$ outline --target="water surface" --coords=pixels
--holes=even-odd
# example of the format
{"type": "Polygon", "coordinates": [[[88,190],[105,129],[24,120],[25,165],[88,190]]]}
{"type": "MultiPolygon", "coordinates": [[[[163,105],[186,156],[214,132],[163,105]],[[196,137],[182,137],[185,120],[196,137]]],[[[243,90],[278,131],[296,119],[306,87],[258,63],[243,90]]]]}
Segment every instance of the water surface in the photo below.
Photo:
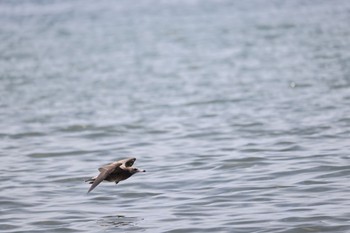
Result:
{"type": "Polygon", "coordinates": [[[257,1],[159,1],[155,0],[129,1],[1,1],[0,6],[0,153],[2,164],[0,190],[0,232],[185,232],[276,232],[280,233],[305,232],[350,232],[349,178],[350,92],[350,3],[344,0],[324,1],[257,1]],[[138,158],[135,165],[148,171],[119,184],[103,183],[88,195],[84,179],[97,174],[97,168],[103,164],[130,156],[138,158]]]}

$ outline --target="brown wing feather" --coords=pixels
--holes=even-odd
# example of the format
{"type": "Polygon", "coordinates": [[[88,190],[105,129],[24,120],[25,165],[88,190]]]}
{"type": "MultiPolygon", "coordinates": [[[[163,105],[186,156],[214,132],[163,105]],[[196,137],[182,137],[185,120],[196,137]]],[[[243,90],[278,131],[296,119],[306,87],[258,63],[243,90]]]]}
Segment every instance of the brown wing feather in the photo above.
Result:
{"type": "Polygon", "coordinates": [[[134,163],[136,160],[136,158],[126,158],[128,159],[119,160],[118,162],[122,163],[122,165],[123,163],[125,167],[131,167],[134,163]]]}
{"type": "Polygon", "coordinates": [[[90,192],[99,184],[111,174],[115,169],[121,165],[121,163],[114,163],[107,165],[103,167],[99,168],[100,173],[93,183],[88,191],[88,193],[90,192]]]}
{"type": "Polygon", "coordinates": [[[133,166],[133,165],[136,160],[136,158],[132,158],[128,160],[125,164],[126,167],[130,167],[133,166]]]}

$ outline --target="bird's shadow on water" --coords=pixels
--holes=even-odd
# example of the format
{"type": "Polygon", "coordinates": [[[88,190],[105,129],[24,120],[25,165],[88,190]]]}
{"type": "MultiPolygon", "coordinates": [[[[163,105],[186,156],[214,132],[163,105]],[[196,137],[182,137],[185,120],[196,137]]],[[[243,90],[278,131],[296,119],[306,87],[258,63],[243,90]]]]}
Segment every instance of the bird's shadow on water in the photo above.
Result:
{"type": "Polygon", "coordinates": [[[96,221],[101,227],[112,228],[125,228],[129,229],[132,228],[136,230],[139,229],[139,230],[141,229],[137,226],[139,222],[143,220],[142,218],[134,217],[129,217],[122,215],[108,215],[96,221]]]}

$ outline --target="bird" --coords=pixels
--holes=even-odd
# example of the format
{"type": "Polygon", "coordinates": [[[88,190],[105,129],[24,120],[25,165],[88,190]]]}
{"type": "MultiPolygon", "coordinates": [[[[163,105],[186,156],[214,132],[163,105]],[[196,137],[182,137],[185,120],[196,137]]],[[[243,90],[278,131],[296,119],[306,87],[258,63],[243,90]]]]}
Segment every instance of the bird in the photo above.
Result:
{"type": "Polygon", "coordinates": [[[132,166],[136,160],[136,158],[125,158],[127,159],[120,160],[103,166],[99,168],[100,174],[87,180],[84,181],[90,183],[88,184],[92,184],[87,193],[89,193],[98,185],[103,181],[105,180],[110,182],[114,182],[117,184],[121,181],[125,180],[132,176],[134,174],[140,172],[147,172],[144,170],[142,170],[132,166]]]}

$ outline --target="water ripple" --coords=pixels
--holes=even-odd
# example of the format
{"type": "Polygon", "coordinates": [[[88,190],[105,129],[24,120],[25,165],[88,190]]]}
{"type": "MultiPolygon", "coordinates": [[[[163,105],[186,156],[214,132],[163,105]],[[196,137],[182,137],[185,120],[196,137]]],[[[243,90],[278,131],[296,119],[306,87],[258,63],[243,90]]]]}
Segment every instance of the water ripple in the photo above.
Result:
{"type": "Polygon", "coordinates": [[[44,2],[0,1],[0,7],[0,112],[0,155],[2,167],[0,171],[0,232],[132,232],[216,232],[261,233],[322,232],[341,233],[350,231],[349,190],[349,137],[350,127],[348,49],[350,45],[348,18],[350,6],[349,1],[318,1],[317,4],[301,0],[280,1],[177,1],[141,0],[136,2],[122,1],[61,1],[44,2]],[[137,157],[135,166],[148,170],[118,184],[103,182],[92,193],[86,194],[89,186],[84,180],[98,174],[98,168],[106,163],[130,156],[137,157]]]}

